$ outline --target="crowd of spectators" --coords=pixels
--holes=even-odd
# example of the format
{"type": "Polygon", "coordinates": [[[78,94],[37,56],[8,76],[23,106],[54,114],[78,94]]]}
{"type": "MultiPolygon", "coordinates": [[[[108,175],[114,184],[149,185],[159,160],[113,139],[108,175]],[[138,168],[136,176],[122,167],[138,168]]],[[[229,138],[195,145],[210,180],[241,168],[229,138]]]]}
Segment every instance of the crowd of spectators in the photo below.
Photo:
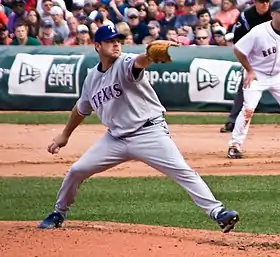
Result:
{"type": "Polygon", "coordinates": [[[89,45],[93,44],[93,35],[101,25],[115,24],[119,32],[126,34],[126,38],[123,43],[128,45],[137,44],[145,44],[158,39],[174,40],[182,45],[217,45],[224,46],[232,44],[233,35],[231,29],[241,11],[253,4],[244,0],[209,0],[163,0],[159,2],[155,0],[77,0],[70,1],[55,0],[0,0],[0,45],[89,45]]]}

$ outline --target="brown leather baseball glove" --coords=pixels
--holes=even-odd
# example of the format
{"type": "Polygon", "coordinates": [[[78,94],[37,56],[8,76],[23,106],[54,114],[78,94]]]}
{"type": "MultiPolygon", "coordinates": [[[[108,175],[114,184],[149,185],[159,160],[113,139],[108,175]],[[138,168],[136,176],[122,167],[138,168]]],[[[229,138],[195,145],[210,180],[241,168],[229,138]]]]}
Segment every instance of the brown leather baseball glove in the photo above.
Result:
{"type": "Polygon", "coordinates": [[[147,56],[155,63],[163,63],[170,62],[172,61],[170,56],[168,52],[168,48],[171,46],[177,47],[180,45],[177,43],[172,41],[164,40],[157,40],[148,44],[147,48],[146,49],[147,56]]]}

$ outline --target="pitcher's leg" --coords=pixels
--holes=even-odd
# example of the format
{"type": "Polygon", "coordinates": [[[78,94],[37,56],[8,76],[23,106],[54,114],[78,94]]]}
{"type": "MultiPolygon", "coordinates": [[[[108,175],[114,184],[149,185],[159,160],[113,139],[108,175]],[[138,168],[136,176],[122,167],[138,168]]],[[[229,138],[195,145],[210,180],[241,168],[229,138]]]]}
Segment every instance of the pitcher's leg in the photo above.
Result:
{"type": "Polygon", "coordinates": [[[262,95],[263,90],[253,84],[250,88],[246,89],[243,90],[244,99],[244,103],[242,109],[239,114],[236,120],[235,126],[228,144],[229,146],[228,152],[227,154],[228,158],[236,159],[237,158],[242,158],[241,147],[242,143],[243,144],[249,129],[251,119],[262,95]]]}
{"type": "MultiPolygon", "coordinates": [[[[50,214],[52,215],[51,219],[53,219],[53,214],[55,213],[60,215],[64,218],[71,204],[73,203],[78,191],[78,189],[84,180],[97,173],[99,173],[119,164],[127,160],[126,150],[126,146],[124,142],[120,140],[114,138],[107,133],[101,140],[91,147],[72,165],[67,174],[62,184],[57,196],[54,213],[50,214]]],[[[46,218],[40,225],[41,228],[55,227],[57,226],[48,226],[49,224],[54,225],[54,222],[50,222],[50,219],[46,218]]]]}
{"type": "Polygon", "coordinates": [[[168,176],[176,182],[187,191],[190,196],[195,203],[214,220],[217,220],[219,215],[224,209],[224,207],[222,203],[216,199],[207,185],[202,179],[199,174],[190,168],[179,151],[172,139],[168,135],[166,130],[156,125],[152,128],[157,130],[143,136],[139,136],[139,138],[129,145],[129,151],[135,159],[137,159],[145,163],[168,176]]]}

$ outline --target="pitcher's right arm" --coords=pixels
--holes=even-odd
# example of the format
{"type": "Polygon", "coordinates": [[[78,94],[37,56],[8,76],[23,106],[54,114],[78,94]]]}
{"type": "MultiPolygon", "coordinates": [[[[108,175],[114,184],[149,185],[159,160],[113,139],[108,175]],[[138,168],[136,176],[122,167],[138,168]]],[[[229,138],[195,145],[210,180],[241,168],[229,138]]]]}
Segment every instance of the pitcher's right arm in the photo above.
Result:
{"type": "Polygon", "coordinates": [[[67,137],[69,138],[74,130],[82,123],[86,116],[80,114],[79,110],[78,112],[77,103],[73,108],[67,123],[62,133],[67,137]]]}
{"type": "Polygon", "coordinates": [[[93,111],[88,98],[88,82],[87,84],[88,77],[87,77],[84,82],[81,96],[73,108],[69,118],[61,134],[57,135],[52,141],[52,142],[48,147],[48,151],[52,154],[58,153],[60,148],[65,146],[68,142],[69,138],[74,130],[80,125],[85,118],[85,117],[90,115],[93,111]]]}

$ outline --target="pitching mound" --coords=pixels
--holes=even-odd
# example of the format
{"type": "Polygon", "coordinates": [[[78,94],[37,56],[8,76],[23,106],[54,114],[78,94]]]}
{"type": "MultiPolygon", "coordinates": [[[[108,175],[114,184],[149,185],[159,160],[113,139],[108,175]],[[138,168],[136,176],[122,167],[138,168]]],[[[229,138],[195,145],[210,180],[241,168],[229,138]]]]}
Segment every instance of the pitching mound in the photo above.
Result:
{"type": "Polygon", "coordinates": [[[209,231],[202,231],[185,229],[127,224],[105,223],[73,222],[66,222],[65,228],[54,230],[40,230],[36,228],[37,222],[0,222],[1,256],[11,257],[18,256],[60,256],[58,257],[74,256],[93,257],[91,256],[106,257],[144,257],[160,257],[171,256],[182,257],[191,256],[202,257],[223,256],[240,257],[244,256],[261,257],[268,256],[272,257],[279,256],[280,250],[278,250],[280,237],[264,235],[255,236],[248,234],[239,233],[223,234],[219,232],[209,231]]]}

